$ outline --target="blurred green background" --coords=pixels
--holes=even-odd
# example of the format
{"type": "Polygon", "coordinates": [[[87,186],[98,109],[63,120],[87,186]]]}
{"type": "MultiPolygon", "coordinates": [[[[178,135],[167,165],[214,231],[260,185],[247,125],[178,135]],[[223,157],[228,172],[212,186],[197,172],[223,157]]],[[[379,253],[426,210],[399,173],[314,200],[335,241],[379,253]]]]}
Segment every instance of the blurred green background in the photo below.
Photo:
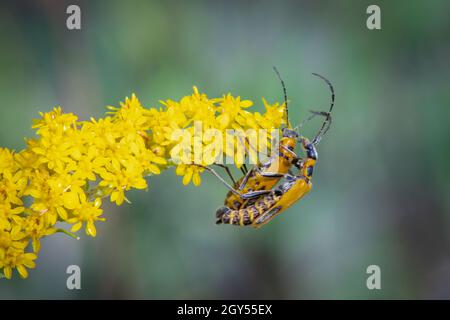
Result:
{"type": "MultiPolygon", "coordinates": [[[[97,239],[84,236],[79,242],[59,234],[44,240],[37,265],[27,280],[0,281],[0,298],[59,298],[63,299],[110,298],[142,298],[215,299],[220,298],[311,299],[450,298],[450,149],[450,25],[448,1],[180,1],[2,1],[0,5],[0,145],[18,150],[24,147],[24,137],[32,136],[31,123],[39,111],[47,111],[57,104],[85,119],[103,116],[106,105],[115,105],[134,91],[146,107],[156,106],[159,99],[177,99],[190,93],[194,84],[211,97],[230,92],[255,101],[258,108],[262,109],[261,96],[272,102],[282,100],[280,85],[271,67],[276,64],[285,79],[291,104],[291,121],[299,123],[310,108],[327,109],[329,97],[328,88],[310,72],[317,72],[331,79],[336,89],[336,104],[332,129],[319,147],[320,161],[317,165],[312,193],[260,230],[214,225],[214,212],[222,203],[226,189],[212,177],[207,177],[199,188],[182,186],[181,179],[171,170],[151,179],[148,192],[132,192],[127,195],[134,204],[117,208],[110,204],[106,206],[107,222],[99,224],[97,239]],[[82,31],[66,30],[66,6],[77,3],[82,9],[82,31]],[[82,290],[66,290],[66,267],[72,264],[80,265],[82,272],[82,290]],[[377,3],[381,8],[382,29],[373,31],[366,29],[366,7],[377,3]],[[381,266],[382,289],[370,291],[366,286],[366,267],[372,264],[381,266]]],[[[307,133],[312,133],[316,126],[309,126],[307,133]]]]}

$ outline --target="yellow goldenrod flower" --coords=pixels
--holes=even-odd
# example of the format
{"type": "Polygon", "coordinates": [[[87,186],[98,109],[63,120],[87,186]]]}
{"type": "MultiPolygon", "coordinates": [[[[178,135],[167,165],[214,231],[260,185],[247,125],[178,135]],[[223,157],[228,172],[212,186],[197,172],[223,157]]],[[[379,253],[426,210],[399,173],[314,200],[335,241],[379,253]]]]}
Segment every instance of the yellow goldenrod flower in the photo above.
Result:
{"type": "MultiPolygon", "coordinates": [[[[169,99],[161,102],[161,107],[145,109],[134,93],[117,107],[110,106],[108,115],[103,118],[80,122],[75,114],[63,112],[59,106],[46,113],[40,113],[40,118],[35,120],[32,128],[36,130],[37,137],[26,141],[26,148],[17,152],[0,147],[0,274],[10,279],[15,268],[22,278],[28,277],[27,268],[34,268],[42,238],[61,232],[74,236],[70,231],[56,228],[56,223],[65,223],[72,232],[77,232],[84,227],[86,234],[95,238],[97,232],[95,222],[103,221],[102,198],[108,198],[119,206],[128,201],[125,193],[132,189],[146,189],[148,185],[146,177],[159,174],[170,167],[176,167],[175,171],[182,179],[184,186],[192,182],[196,186],[201,185],[201,175],[205,170],[203,166],[212,165],[227,156],[233,158],[237,167],[241,166],[247,156],[252,158],[249,142],[238,138],[227,141],[227,130],[234,129],[240,132],[262,129],[279,129],[284,122],[284,105],[275,104],[269,105],[264,99],[265,113],[251,111],[252,101],[226,94],[219,98],[210,98],[195,87],[191,95],[183,97],[178,101],[169,99]],[[189,150],[179,149],[179,139],[174,137],[181,132],[179,136],[189,143],[189,150]],[[177,162],[173,157],[186,154],[186,161],[177,162]],[[25,251],[32,246],[33,253],[25,251]]],[[[270,144],[271,134],[258,138],[257,151],[270,144]]]]}
{"type": "Polygon", "coordinates": [[[14,168],[15,164],[13,154],[10,150],[4,148],[0,148],[0,174],[4,174],[6,172],[11,172],[14,168]]]}
{"type": "Polygon", "coordinates": [[[249,100],[243,100],[242,102],[240,97],[236,98],[228,94],[224,95],[220,102],[218,109],[220,114],[217,118],[219,125],[221,129],[230,128],[235,128],[237,123],[241,123],[245,125],[245,121],[246,117],[249,113],[243,110],[252,106],[253,102],[249,100]]]}
{"type": "Polygon", "coordinates": [[[26,209],[23,207],[17,207],[13,208],[12,209],[11,204],[7,203],[3,204],[0,204],[0,229],[10,229],[11,227],[11,222],[13,222],[20,223],[20,222],[22,218],[19,215],[26,209]]]}
{"type": "Polygon", "coordinates": [[[18,239],[31,238],[34,253],[38,253],[40,249],[40,239],[46,236],[54,234],[57,230],[53,226],[49,220],[49,215],[43,214],[29,210],[27,210],[26,214],[28,214],[16,228],[16,232],[14,234],[15,238],[18,239]]]}
{"type": "Polygon", "coordinates": [[[23,278],[28,278],[28,272],[26,268],[35,268],[35,264],[34,260],[37,259],[36,254],[30,253],[26,253],[21,249],[10,247],[6,249],[0,248],[0,269],[3,269],[3,273],[6,278],[9,279],[12,277],[12,273],[13,269],[17,269],[19,275],[23,278]]]}
{"type": "Polygon", "coordinates": [[[85,194],[80,194],[80,204],[73,212],[74,217],[69,219],[68,222],[73,224],[71,231],[76,233],[82,226],[84,222],[86,224],[85,229],[86,234],[95,237],[97,232],[96,233],[96,228],[94,223],[97,221],[105,221],[105,218],[100,217],[104,211],[100,207],[102,203],[100,198],[95,199],[94,203],[88,202],[85,194]]]}
{"type": "Polygon", "coordinates": [[[199,186],[201,184],[201,180],[200,173],[204,171],[205,170],[201,167],[195,165],[191,165],[181,164],[177,166],[176,170],[176,174],[180,176],[184,176],[182,181],[184,185],[187,185],[192,181],[195,186],[199,186]]]}
{"type": "Polygon", "coordinates": [[[22,175],[20,171],[19,171],[12,175],[10,171],[5,171],[2,176],[2,179],[0,179],[0,203],[8,204],[12,204],[20,206],[24,203],[21,198],[26,187],[27,180],[22,175]]]}

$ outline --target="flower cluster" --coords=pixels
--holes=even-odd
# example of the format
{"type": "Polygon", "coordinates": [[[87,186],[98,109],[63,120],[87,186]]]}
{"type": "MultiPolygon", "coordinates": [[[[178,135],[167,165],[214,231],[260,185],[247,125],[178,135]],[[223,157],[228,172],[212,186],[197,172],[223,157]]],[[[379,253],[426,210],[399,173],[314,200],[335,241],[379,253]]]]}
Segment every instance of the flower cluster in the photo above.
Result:
{"type": "MultiPolygon", "coordinates": [[[[201,131],[213,128],[223,133],[228,129],[278,129],[284,122],[284,106],[278,104],[270,105],[264,100],[266,110],[263,114],[249,110],[253,103],[228,94],[220,98],[210,99],[195,88],[193,94],[178,101],[169,100],[161,101],[162,107],[145,109],[134,94],[118,107],[107,107],[111,110],[105,118],[80,122],[75,114],[63,112],[60,106],[47,113],[41,113],[39,119],[35,120],[32,128],[36,130],[36,137],[27,141],[27,147],[23,150],[16,152],[0,147],[0,275],[10,279],[15,268],[23,279],[28,276],[27,268],[34,268],[42,238],[60,232],[76,237],[75,233],[83,227],[87,235],[95,237],[97,232],[95,224],[99,221],[104,221],[102,201],[106,198],[120,206],[127,199],[125,192],[131,189],[147,189],[147,176],[158,174],[169,167],[176,166],[176,174],[183,176],[183,184],[199,185],[201,181],[200,174],[205,169],[201,166],[211,165],[215,160],[210,157],[193,158],[192,162],[174,163],[173,152],[179,141],[174,138],[174,132],[180,129],[195,143],[207,146],[206,137],[199,135],[194,124],[200,122],[202,126],[201,131]]],[[[235,146],[226,145],[224,149],[224,155],[234,150],[235,146]]]]}

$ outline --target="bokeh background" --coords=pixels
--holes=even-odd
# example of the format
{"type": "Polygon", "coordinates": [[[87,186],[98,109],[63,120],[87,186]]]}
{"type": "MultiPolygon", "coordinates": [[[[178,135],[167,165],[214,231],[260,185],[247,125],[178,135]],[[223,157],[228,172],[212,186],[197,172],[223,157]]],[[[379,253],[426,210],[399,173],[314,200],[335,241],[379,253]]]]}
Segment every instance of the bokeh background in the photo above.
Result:
{"type": "MultiPolygon", "coordinates": [[[[332,129],[319,147],[320,159],[315,173],[313,190],[308,196],[263,228],[257,230],[214,225],[214,211],[222,203],[226,189],[212,177],[206,177],[200,187],[185,187],[172,170],[151,179],[148,192],[131,192],[128,196],[133,203],[119,208],[107,204],[107,222],[99,224],[98,238],[83,237],[79,242],[59,234],[43,240],[37,268],[31,271],[29,279],[0,280],[0,298],[47,298],[74,299],[100,298],[147,299],[216,299],[220,298],[311,299],[450,298],[450,122],[450,25],[448,1],[226,1],[34,1],[2,1],[0,5],[0,145],[18,150],[24,147],[24,137],[32,136],[31,123],[39,111],[47,111],[57,104],[85,119],[104,115],[106,105],[115,105],[134,91],[146,107],[156,106],[159,99],[177,99],[190,93],[193,84],[212,97],[229,92],[254,100],[262,110],[261,96],[272,102],[282,100],[280,85],[271,67],[277,65],[287,84],[293,122],[301,122],[311,107],[327,109],[329,97],[328,88],[310,72],[321,73],[333,81],[337,98],[332,129]],[[66,6],[77,3],[82,9],[82,31],[66,30],[66,6]],[[72,264],[80,265],[82,272],[82,291],[66,290],[66,267],[72,264]],[[382,12],[382,29],[373,31],[366,29],[366,7],[378,3],[382,12]],[[380,265],[382,274],[382,289],[370,291],[366,286],[366,267],[372,264],[380,265]]],[[[309,126],[306,132],[312,134],[315,126],[309,126]]]]}

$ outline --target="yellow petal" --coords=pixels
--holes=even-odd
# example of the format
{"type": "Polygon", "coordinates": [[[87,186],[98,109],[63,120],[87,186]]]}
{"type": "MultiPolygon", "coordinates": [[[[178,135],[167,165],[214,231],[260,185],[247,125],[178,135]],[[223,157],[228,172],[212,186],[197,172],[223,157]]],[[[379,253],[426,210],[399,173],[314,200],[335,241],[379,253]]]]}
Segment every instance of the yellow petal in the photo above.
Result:
{"type": "Polygon", "coordinates": [[[151,158],[152,162],[159,164],[167,164],[167,160],[161,157],[155,157],[157,156],[151,158]]]}
{"type": "Polygon", "coordinates": [[[219,123],[220,128],[223,129],[229,126],[230,118],[229,114],[225,113],[217,117],[217,120],[219,123]]]}
{"type": "Polygon", "coordinates": [[[122,191],[118,191],[117,193],[117,197],[115,203],[120,206],[121,205],[122,205],[125,200],[125,196],[123,192],[122,191]]]}
{"type": "Polygon", "coordinates": [[[66,208],[71,210],[76,208],[79,204],[79,198],[77,193],[75,192],[67,192],[63,194],[63,197],[64,205],[66,208]]]}
{"type": "Polygon", "coordinates": [[[40,243],[40,239],[36,237],[33,237],[32,245],[34,253],[35,252],[39,252],[40,250],[41,245],[40,243]]]}
{"type": "Polygon", "coordinates": [[[24,266],[28,268],[35,268],[36,266],[35,262],[30,260],[25,260],[23,263],[24,266]]]}
{"type": "Polygon", "coordinates": [[[24,256],[25,259],[28,260],[33,260],[37,259],[37,255],[33,253],[25,253],[24,256]]]}
{"type": "Polygon", "coordinates": [[[86,233],[91,236],[94,237],[96,237],[96,228],[93,222],[94,221],[88,221],[86,225],[86,233]]]}
{"type": "Polygon", "coordinates": [[[74,224],[71,228],[71,232],[77,232],[82,226],[82,222],[78,222],[74,224]]]}
{"type": "Polygon", "coordinates": [[[102,205],[102,202],[101,198],[96,198],[94,204],[95,207],[98,208],[102,205]]]}
{"type": "Polygon", "coordinates": [[[176,175],[180,176],[184,175],[185,171],[185,165],[181,164],[177,166],[176,171],[176,175]]]}
{"type": "Polygon", "coordinates": [[[147,184],[146,180],[142,178],[139,178],[134,181],[134,182],[131,186],[137,189],[143,189],[147,188],[147,184]]]}
{"type": "Polygon", "coordinates": [[[198,172],[197,171],[194,175],[193,173],[193,183],[195,186],[199,186],[201,183],[201,178],[198,172]]]}
{"type": "Polygon", "coordinates": [[[8,267],[4,267],[3,271],[4,275],[7,279],[11,279],[12,275],[12,271],[11,267],[7,266],[8,267]]]}
{"type": "Polygon", "coordinates": [[[62,207],[57,207],[57,209],[56,209],[58,213],[58,214],[63,220],[67,220],[68,216],[67,211],[62,207]]]}
{"type": "Polygon", "coordinates": [[[241,107],[245,108],[249,107],[253,105],[253,102],[250,100],[242,100],[240,106],[241,104],[241,107]]]}
{"type": "Polygon", "coordinates": [[[160,174],[160,170],[156,165],[152,164],[148,164],[147,167],[147,168],[151,173],[156,174],[160,174]]]}
{"type": "Polygon", "coordinates": [[[18,207],[11,210],[12,215],[13,214],[19,214],[23,212],[24,212],[25,208],[23,207],[18,207]]]}
{"type": "Polygon", "coordinates": [[[18,264],[17,269],[19,273],[22,278],[26,278],[28,277],[28,273],[26,269],[23,265],[19,265],[18,264]]]}
{"type": "Polygon", "coordinates": [[[190,183],[193,173],[193,172],[192,168],[189,168],[183,178],[183,185],[186,185],[190,183]]]}

